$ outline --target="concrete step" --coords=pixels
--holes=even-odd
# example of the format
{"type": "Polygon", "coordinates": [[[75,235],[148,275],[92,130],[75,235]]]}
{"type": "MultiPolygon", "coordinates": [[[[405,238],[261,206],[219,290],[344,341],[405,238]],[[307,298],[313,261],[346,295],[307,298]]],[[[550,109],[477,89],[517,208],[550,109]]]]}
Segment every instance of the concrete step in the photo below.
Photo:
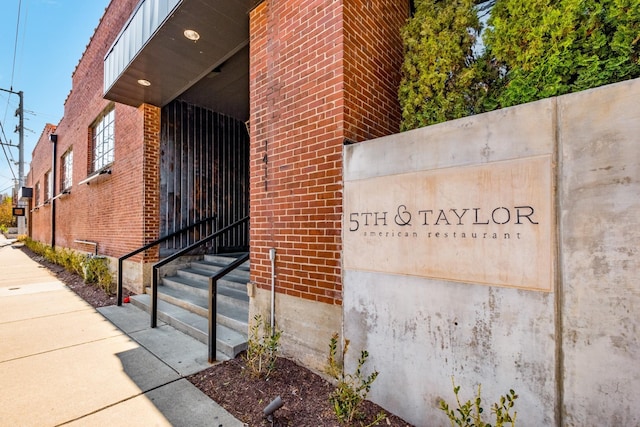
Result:
{"type": "MultiPolygon", "coordinates": [[[[229,254],[224,254],[204,255],[204,261],[208,263],[220,265],[227,265],[245,253],[231,253],[229,254]]],[[[250,261],[248,260],[240,266],[237,271],[243,270],[249,273],[250,267],[250,261]]]]}
{"type": "MultiPolygon", "coordinates": [[[[219,282],[228,282],[231,286],[235,286],[239,288],[245,289],[247,284],[250,280],[249,270],[244,270],[241,265],[240,267],[224,276],[219,282]]],[[[201,261],[195,261],[190,263],[190,266],[197,274],[208,277],[213,275],[229,264],[214,263],[203,260],[201,261]]]]}
{"type": "MultiPolygon", "coordinates": [[[[171,276],[162,279],[162,286],[158,288],[170,288],[181,294],[176,296],[184,295],[187,298],[192,295],[207,299],[209,290],[209,284],[187,278],[180,276],[171,276]]],[[[246,289],[246,284],[242,290],[235,287],[230,287],[227,283],[220,281],[217,286],[218,301],[224,301],[229,304],[241,307],[248,306],[249,300],[246,289]]]]}
{"type": "MultiPolygon", "coordinates": [[[[204,343],[208,343],[208,322],[207,318],[194,313],[181,307],[160,299],[158,301],[158,319],[170,325],[176,329],[204,343]]],[[[237,354],[246,349],[247,343],[247,335],[241,333],[221,324],[217,324],[216,331],[216,350],[231,358],[235,358],[237,354]]],[[[131,296],[131,303],[149,313],[151,306],[151,296],[147,294],[131,296]]]]}
{"type": "MultiPolygon", "coordinates": [[[[238,292],[220,287],[217,298],[217,322],[230,328],[242,334],[246,335],[248,330],[248,315],[249,311],[248,296],[244,295],[245,300],[240,300],[232,296],[228,296],[228,292],[238,292]]],[[[205,318],[208,318],[209,299],[208,294],[201,295],[165,286],[159,286],[158,291],[158,296],[159,300],[165,301],[205,318]]],[[[147,294],[151,295],[151,288],[146,289],[147,294]]]]}
{"type": "MultiPolygon", "coordinates": [[[[189,284],[195,287],[208,289],[209,277],[214,274],[213,272],[190,266],[192,267],[182,268],[177,271],[175,276],[168,276],[162,278],[163,283],[169,280],[189,284]]],[[[245,293],[246,293],[246,285],[249,281],[249,276],[243,277],[236,275],[230,273],[223,278],[218,280],[218,284],[229,288],[233,288],[245,293]]]]}
{"type": "MultiPolygon", "coordinates": [[[[200,280],[195,280],[180,275],[176,276],[163,277],[161,282],[162,286],[169,287],[181,292],[188,293],[201,296],[205,298],[209,296],[209,282],[203,282],[200,280]]],[[[217,287],[218,291],[218,297],[224,299],[228,298],[236,301],[229,301],[243,306],[249,303],[249,297],[247,294],[247,287],[246,283],[242,288],[230,284],[226,281],[220,280],[217,287]]]]}
{"type": "MultiPolygon", "coordinates": [[[[232,254],[228,256],[208,255],[199,261],[192,261],[187,267],[178,269],[175,275],[162,278],[158,291],[158,318],[179,330],[205,343],[208,341],[209,278],[243,254],[232,254]]],[[[249,281],[249,267],[247,262],[217,282],[217,309],[216,313],[217,329],[217,350],[231,357],[246,349],[248,328],[249,299],[246,286],[249,281]]],[[[151,288],[146,288],[147,294],[133,297],[131,302],[150,312],[151,288]]]]}

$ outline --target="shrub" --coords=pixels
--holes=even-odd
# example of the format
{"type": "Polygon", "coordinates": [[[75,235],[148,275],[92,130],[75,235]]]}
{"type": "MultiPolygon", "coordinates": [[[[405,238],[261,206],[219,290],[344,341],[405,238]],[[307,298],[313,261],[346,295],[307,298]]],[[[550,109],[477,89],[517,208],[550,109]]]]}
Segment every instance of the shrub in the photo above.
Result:
{"type": "Polygon", "coordinates": [[[83,266],[82,268],[83,263],[86,258],[86,256],[80,253],[71,251],[69,258],[67,262],[68,267],[64,267],[68,269],[67,270],[79,275],[83,275],[83,266]]]}
{"type": "Polygon", "coordinates": [[[481,25],[474,7],[474,0],[417,0],[415,4],[416,10],[414,15],[401,30],[404,48],[404,59],[402,67],[402,78],[399,90],[399,98],[402,110],[402,118],[401,131],[462,117],[483,111],[486,97],[488,93],[487,86],[493,79],[488,75],[497,71],[489,65],[484,58],[479,59],[473,48],[481,29],[481,25]]]}
{"type": "Polygon", "coordinates": [[[256,315],[249,329],[249,333],[245,358],[249,371],[254,377],[267,379],[275,369],[277,354],[279,347],[279,340],[281,336],[281,331],[272,330],[270,324],[263,320],[261,315],[256,315]]]}
{"type": "Polygon", "coordinates": [[[640,76],[640,6],[636,0],[498,0],[492,12],[484,39],[488,52],[506,71],[501,93],[497,94],[499,106],[503,107],[569,93],[640,76]]]}
{"type": "Polygon", "coordinates": [[[71,266],[72,262],[72,258],[74,253],[70,250],[65,248],[58,248],[56,256],[56,263],[60,265],[68,271],[73,271],[71,266]]]}
{"type": "Polygon", "coordinates": [[[85,282],[97,284],[102,289],[109,295],[111,295],[115,292],[113,278],[108,266],[109,260],[103,257],[87,256],[81,263],[84,275],[85,282]]]}
{"type": "Polygon", "coordinates": [[[30,250],[34,253],[41,256],[44,256],[46,248],[46,244],[45,246],[42,242],[35,241],[25,236],[24,240],[23,241],[25,245],[30,250]]]}
{"type": "MultiPolygon", "coordinates": [[[[445,412],[450,421],[452,427],[458,426],[463,427],[492,427],[492,424],[488,423],[483,420],[485,413],[482,406],[481,391],[481,385],[478,385],[478,390],[476,396],[473,401],[469,400],[462,404],[459,397],[460,386],[456,386],[452,376],[452,383],[457,405],[454,411],[444,400],[440,400],[440,409],[445,412]]],[[[491,411],[495,416],[496,422],[494,427],[503,427],[507,423],[514,427],[517,413],[510,414],[510,410],[514,407],[515,401],[518,397],[512,389],[507,393],[499,398],[499,403],[493,403],[491,411]]]]}
{"type": "Polygon", "coordinates": [[[72,250],[63,248],[55,248],[33,240],[23,235],[20,239],[30,251],[38,255],[42,256],[49,262],[62,266],[67,270],[82,276],[86,283],[96,284],[109,295],[115,294],[115,284],[112,273],[109,268],[109,259],[102,257],[98,257],[88,256],[72,250]]]}
{"type": "Polygon", "coordinates": [[[640,77],[640,3],[636,0],[498,0],[486,2],[467,0],[415,0],[415,13],[402,30],[404,53],[399,99],[402,110],[402,131],[478,113],[578,91],[633,78],[640,77]],[[481,28],[475,3],[483,3],[484,9],[494,3],[487,27],[483,34],[484,52],[475,43],[481,28]]]}
{"type": "MultiPolygon", "coordinates": [[[[337,359],[338,333],[334,333],[330,341],[328,358],[325,372],[338,381],[336,388],[330,395],[329,400],[339,421],[349,425],[355,420],[362,419],[363,415],[358,409],[361,403],[366,399],[367,395],[370,390],[373,383],[379,374],[379,371],[374,371],[365,377],[361,371],[369,355],[366,350],[362,350],[358,362],[356,370],[353,374],[345,374],[343,363],[337,359]]],[[[370,425],[374,425],[386,418],[386,414],[380,413],[370,425]]],[[[345,340],[341,359],[343,361],[349,346],[349,340],[345,340]]]]}

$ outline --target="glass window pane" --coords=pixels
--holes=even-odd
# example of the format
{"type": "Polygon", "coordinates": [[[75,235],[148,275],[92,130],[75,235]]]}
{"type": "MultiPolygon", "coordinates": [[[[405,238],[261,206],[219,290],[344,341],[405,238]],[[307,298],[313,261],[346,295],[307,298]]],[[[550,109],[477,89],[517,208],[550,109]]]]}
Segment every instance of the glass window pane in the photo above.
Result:
{"type": "Polygon", "coordinates": [[[94,126],[93,133],[94,159],[93,165],[94,170],[98,170],[108,165],[114,161],[114,143],[115,139],[114,135],[115,119],[115,110],[113,109],[100,119],[98,123],[94,126]]]}

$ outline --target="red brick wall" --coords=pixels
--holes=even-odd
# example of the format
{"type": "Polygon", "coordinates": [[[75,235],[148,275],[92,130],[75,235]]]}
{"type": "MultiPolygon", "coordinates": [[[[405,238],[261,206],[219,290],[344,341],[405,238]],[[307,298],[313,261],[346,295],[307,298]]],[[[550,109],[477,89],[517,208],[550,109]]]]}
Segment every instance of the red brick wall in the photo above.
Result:
{"type": "Polygon", "coordinates": [[[43,205],[45,198],[45,175],[52,167],[52,145],[49,139],[49,135],[55,132],[56,126],[47,123],[32,153],[32,160],[29,173],[27,179],[27,186],[33,188],[33,197],[31,205],[32,210],[29,217],[30,222],[31,238],[47,244],[51,244],[51,205],[43,205]],[[36,186],[39,182],[40,188],[40,193],[39,200],[36,202],[36,186]]]}
{"type": "Polygon", "coordinates": [[[360,0],[344,0],[344,38],[345,136],[354,141],[362,141],[399,132],[401,112],[397,99],[403,48],[399,30],[409,16],[409,0],[382,1],[360,0]]]}
{"type": "MultiPolygon", "coordinates": [[[[157,200],[159,141],[159,108],[144,105],[137,108],[115,104],[115,159],[111,168],[112,174],[99,177],[88,184],[78,184],[91,174],[91,126],[100,115],[113,104],[103,98],[103,59],[108,49],[137,4],[139,0],[125,0],[110,3],[72,77],[72,89],[65,103],[65,115],[60,122],[56,131],[58,138],[58,177],[54,193],[59,194],[60,158],[69,148],[73,146],[73,184],[70,195],[59,198],[56,202],[56,245],[90,252],[93,247],[73,242],[77,240],[97,241],[101,254],[117,257],[142,245],[146,240],[157,237],[158,207],[157,200]]],[[[33,224],[33,237],[38,240],[50,230],[50,222],[42,221],[34,215],[33,224]]],[[[34,177],[39,176],[41,165],[31,164],[34,177]]],[[[43,154],[34,152],[34,157],[46,162],[43,154]]]]}
{"type": "MultiPolygon", "coordinates": [[[[143,134],[144,138],[142,171],[144,190],[143,195],[144,213],[143,224],[144,228],[143,233],[143,238],[145,244],[160,238],[160,142],[161,108],[146,104],[141,106],[144,116],[144,129],[143,134]]],[[[159,248],[157,246],[153,250],[145,251],[144,256],[145,261],[158,261],[159,248]]]]}
{"type": "Polygon", "coordinates": [[[290,295],[331,304],[342,304],[342,289],[340,263],[342,198],[342,145],[345,138],[360,140],[393,133],[398,129],[400,114],[396,96],[401,47],[397,30],[408,14],[407,1],[388,1],[382,2],[315,0],[271,0],[261,4],[250,14],[251,54],[250,79],[251,117],[251,247],[252,281],[265,289],[270,283],[269,247],[277,250],[277,291],[290,295]]]}

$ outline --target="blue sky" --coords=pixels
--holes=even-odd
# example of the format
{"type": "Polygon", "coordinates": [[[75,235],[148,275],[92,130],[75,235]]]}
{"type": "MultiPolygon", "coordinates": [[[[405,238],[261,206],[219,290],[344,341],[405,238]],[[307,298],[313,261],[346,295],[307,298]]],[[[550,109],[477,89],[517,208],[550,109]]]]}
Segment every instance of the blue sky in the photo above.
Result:
{"type": "MultiPolygon", "coordinates": [[[[71,76],[83,53],[110,0],[0,0],[0,88],[24,93],[25,125],[25,177],[28,172],[32,152],[47,122],[57,125],[63,116],[65,100],[71,89],[71,76]]],[[[4,133],[0,130],[0,141],[9,140],[17,146],[19,139],[19,134],[14,132],[19,120],[14,114],[19,104],[19,96],[0,91],[0,119],[4,133]]],[[[0,194],[10,194],[14,184],[12,172],[9,168],[10,162],[14,175],[18,177],[18,166],[7,160],[4,151],[0,147],[0,194]]],[[[17,162],[19,157],[18,148],[4,146],[9,158],[17,162]]]]}

